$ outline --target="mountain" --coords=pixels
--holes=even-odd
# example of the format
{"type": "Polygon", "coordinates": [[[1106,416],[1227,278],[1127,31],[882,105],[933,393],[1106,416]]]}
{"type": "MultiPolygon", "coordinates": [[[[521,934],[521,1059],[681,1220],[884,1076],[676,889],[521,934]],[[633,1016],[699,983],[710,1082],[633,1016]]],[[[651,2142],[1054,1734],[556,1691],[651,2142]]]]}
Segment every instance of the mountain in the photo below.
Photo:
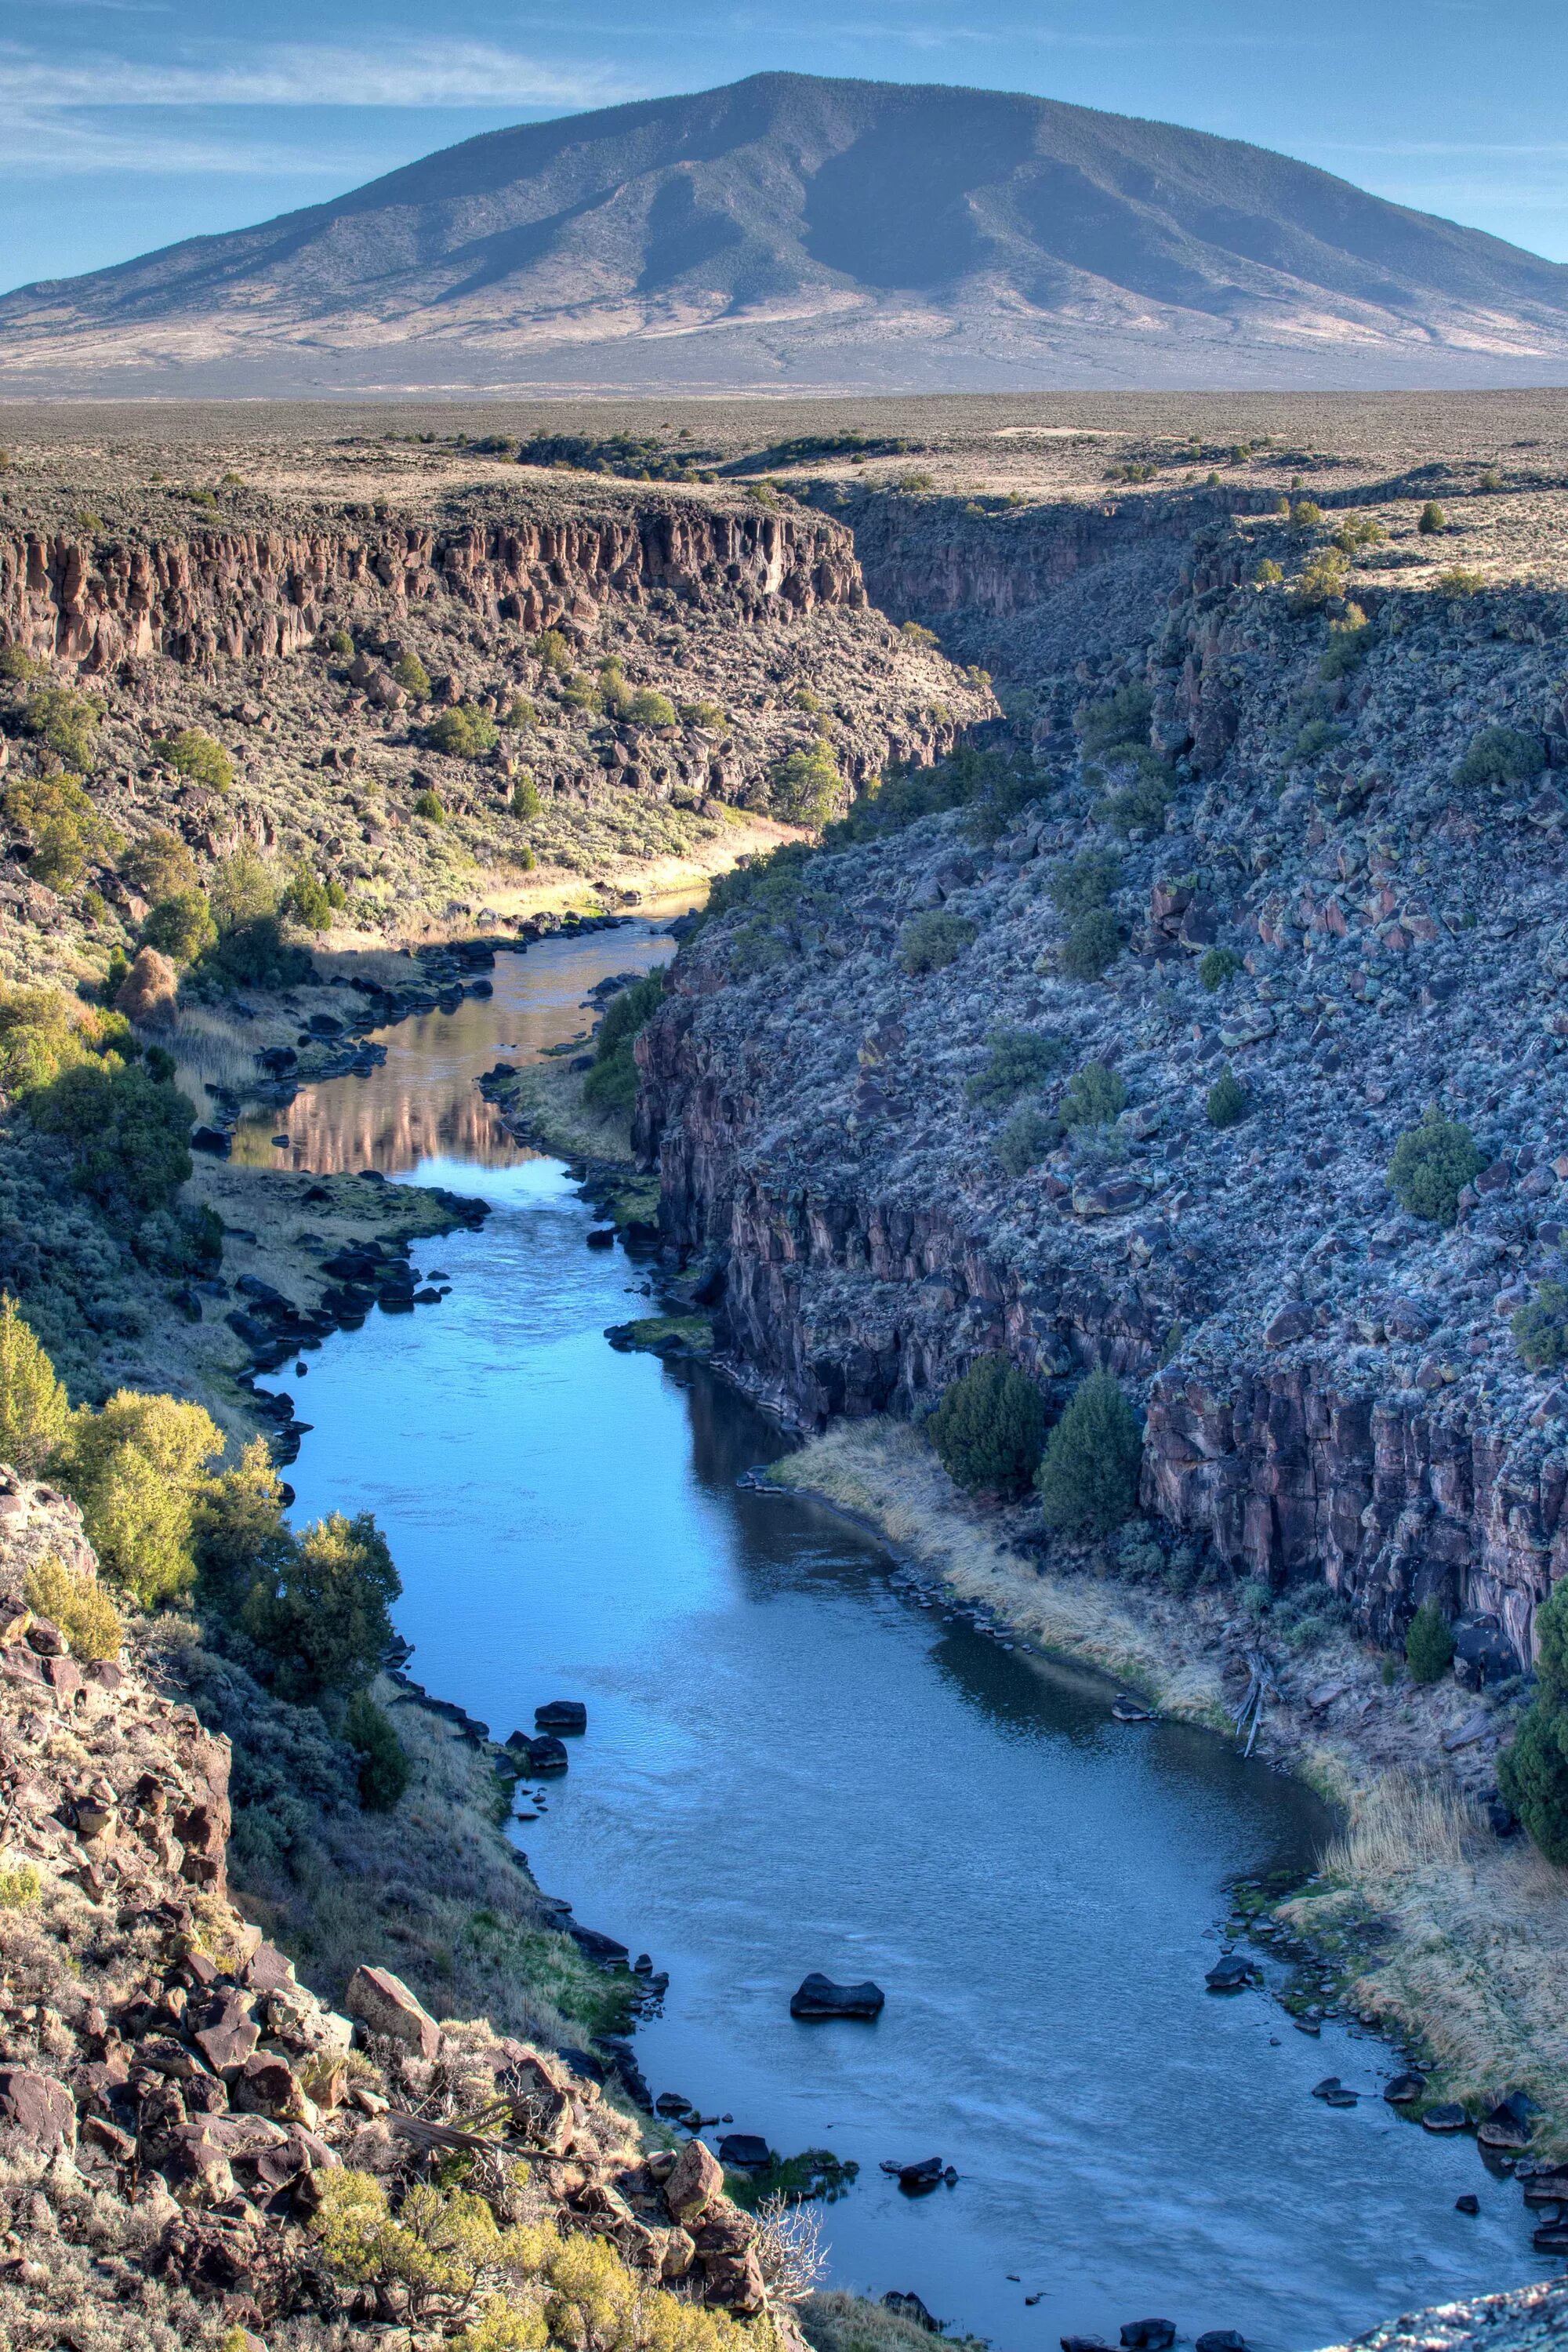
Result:
{"type": "Polygon", "coordinates": [[[1348,385],[1563,380],[1568,374],[1568,269],[1478,231],[1385,202],[1321,171],[1244,142],[1026,95],[764,73],[727,87],[513,128],[465,142],[331,201],[236,233],[195,238],[89,276],[27,286],[0,299],[0,389],[246,391],[550,385],[999,390],[1055,384],[1259,383],[1348,385]]]}

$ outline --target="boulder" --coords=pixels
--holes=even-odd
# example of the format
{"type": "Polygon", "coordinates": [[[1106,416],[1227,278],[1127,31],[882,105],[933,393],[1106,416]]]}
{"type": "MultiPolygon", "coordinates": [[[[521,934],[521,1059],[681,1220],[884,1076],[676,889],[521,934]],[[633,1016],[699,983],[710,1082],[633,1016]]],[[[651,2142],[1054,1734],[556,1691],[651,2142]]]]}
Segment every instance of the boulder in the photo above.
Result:
{"type": "Polygon", "coordinates": [[[1246,2339],[1234,2330],[1221,2329],[1203,2332],[1195,2340],[1194,2352],[1250,2352],[1246,2339]]]}
{"type": "Polygon", "coordinates": [[[250,1998],[235,1990],[219,1994],[203,2011],[191,2037],[215,2073],[222,2075],[240,2068],[254,2053],[261,2036],[252,2016],[250,1998]]]}
{"type": "Polygon", "coordinates": [[[1385,2086],[1383,2095],[1389,2104],[1402,2105],[1415,2104],[1423,2095],[1426,2088],[1426,2077],[1419,2073],[1406,2072],[1394,2077],[1385,2086]]]}
{"type": "Polygon", "coordinates": [[[115,1007],[135,1025],[143,1029],[169,1030],[175,1023],[178,991],[178,971],[172,961],[149,946],[141,949],[115,996],[115,1007]]]}
{"type": "Polygon", "coordinates": [[[585,1703],[574,1700],[559,1699],[535,1707],[534,1721],[537,1731],[582,1733],[586,1730],[587,1714],[585,1703]]]}
{"type": "Polygon", "coordinates": [[[942,2183],[944,2172],[943,2160],[939,2155],[931,2158],[900,2166],[898,2171],[899,2187],[907,2193],[916,2195],[927,2193],[942,2183]]]}
{"type": "Polygon", "coordinates": [[[937,2322],[919,2295],[911,2291],[889,2290],[881,2298],[883,2306],[900,2317],[934,2334],[941,2333],[945,2323],[937,2322]]]}
{"type": "Polygon", "coordinates": [[[55,2079],[27,2068],[0,2065],[0,2126],[15,2131],[31,2147],[42,2152],[72,2151],[76,2144],[76,2106],[69,2089],[55,2079]]]}
{"type": "Polygon", "coordinates": [[[724,2166],[744,2170],[764,2170],[772,2161],[772,2153],[765,2139],[754,2134],[731,2132],[721,2139],[718,2151],[720,2159],[724,2166]]]}
{"type": "Polygon", "coordinates": [[[402,2042],[427,2060],[437,2056],[442,2040],[439,2027],[400,1979],[390,1971],[362,1964],[350,1979],[344,2004],[350,2015],[359,2017],[371,2032],[402,2042]]]}
{"type": "Polygon", "coordinates": [[[1424,2128],[1431,2132],[1443,2134],[1461,2131],[1468,2127],[1468,2118],[1464,2106],[1457,2103],[1447,2103],[1433,2106],[1421,2118],[1424,2128]]]}
{"type": "Polygon", "coordinates": [[[552,1774],[564,1771],[569,1764],[568,1753],[562,1740],[552,1735],[547,1734],[524,1741],[523,1746],[531,1772],[538,1774],[552,1774]]]}
{"type": "Polygon", "coordinates": [[[870,1980],[850,1985],[839,1985],[818,1971],[808,1974],[791,1999],[789,2013],[799,2021],[838,2018],[870,2019],[879,2014],[886,2001],[883,1990],[870,1980]]]}
{"type": "Polygon", "coordinates": [[[258,2053],[247,2059],[229,2085],[232,2107],[245,2114],[277,2117],[289,2112],[294,2102],[296,2085],[291,2069],[283,2056],[271,2053],[258,2053]]]}
{"type": "Polygon", "coordinates": [[[1124,2352],[1169,2352],[1175,2340],[1175,2325],[1167,2319],[1156,2317],[1138,2320],[1124,2324],[1120,2329],[1120,2340],[1124,2352]]]}
{"type": "Polygon", "coordinates": [[[683,2226],[700,2222],[708,2210],[723,2194],[723,2173],[718,2159],[700,2139],[693,2138],[682,2148],[664,2185],[665,2200],[672,2221],[683,2226]]]}
{"type": "Polygon", "coordinates": [[[1209,1991],[1218,1993],[1231,1993],[1245,1989],[1258,1973],[1253,1964],[1244,1958],[1230,1958],[1222,1960],[1206,1973],[1205,1981],[1209,1991]]]}

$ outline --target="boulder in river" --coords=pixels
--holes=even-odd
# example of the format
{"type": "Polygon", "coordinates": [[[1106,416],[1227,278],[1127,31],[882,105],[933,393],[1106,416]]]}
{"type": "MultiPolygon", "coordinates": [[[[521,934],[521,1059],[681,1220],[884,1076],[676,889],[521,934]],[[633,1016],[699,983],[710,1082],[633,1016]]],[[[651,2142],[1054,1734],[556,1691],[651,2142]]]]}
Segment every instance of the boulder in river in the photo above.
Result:
{"type": "Polygon", "coordinates": [[[612,1248],[615,1239],[615,1229],[611,1227],[591,1229],[586,1236],[586,1244],[590,1249],[604,1250],[612,1248]]]}
{"type": "Polygon", "coordinates": [[[943,2159],[938,2156],[898,2167],[899,2187],[908,2194],[918,2195],[927,2193],[942,2183],[944,2176],[943,2159]]]}
{"type": "Polygon", "coordinates": [[[1412,2105],[1420,2099],[1426,2090],[1426,2076],[1416,2072],[1405,2072],[1395,2076],[1385,2085],[1383,2095],[1389,2104],[1396,2105],[1412,2105]]]}
{"type": "Polygon", "coordinates": [[[1138,2320],[1124,2324],[1120,2330],[1120,2340],[1124,2352],[1169,2352],[1175,2340],[1175,2325],[1167,2319],[1156,2317],[1138,2320]]]}
{"type": "Polygon", "coordinates": [[[1468,2216],[1478,2216],[1480,2209],[1479,2197],[1473,2192],[1464,2192],[1456,2200],[1455,2210],[1468,2216]]]}
{"type": "Polygon", "coordinates": [[[1058,2338],[1062,2352],[1110,2352],[1101,2337],[1079,2335],[1066,2335],[1058,2338]]]}
{"type": "Polygon", "coordinates": [[[1194,2352],[1250,2352],[1246,2339],[1236,2331],[1227,2328],[1203,2332],[1195,2340],[1194,2352]]]}
{"type": "Polygon", "coordinates": [[[1469,2121],[1464,2106],[1457,2103],[1447,2103],[1433,2106],[1421,2118],[1424,2128],[1435,2133],[1452,2133],[1465,2130],[1469,2121]]]}
{"type": "Polygon", "coordinates": [[[1205,1974],[1205,1984],[1210,1992],[1229,1993],[1245,1989],[1258,1973],[1254,1964],[1244,1958],[1232,1957],[1223,1959],[1205,1974]]]}
{"type": "Polygon", "coordinates": [[[537,1706],[534,1711],[534,1723],[538,1731],[559,1733],[565,1732],[581,1733],[586,1730],[587,1714],[585,1703],[575,1700],[558,1699],[537,1706]]]}
{"type": "Polygon", "coordinates": [[[790,2000],[790,2014],[799,2021],[838,2018],[870,2019],[880,2013],[886,2000],[882,1990],[870,1980],[850,1985],[839,1985],[820,1972],[808,1973],[790,2000]]]}
{"type": "Polygon", "coordinates": [[[524,1741],[523,1745],[531,1771],[538,1774],[551,1774],[564,1771],[569,1764],[568,1753],[561,1739],[552,1735],[547,1734],[524,1741]]]}
{"type": "Polygon", "coordinates": [[[741,2170],[764,2170],[772,2161],[772,2153],[765,2139],[755,2134],[731,2132],[720,2140],[718,2153],[721,2164],[741,2170]]]}

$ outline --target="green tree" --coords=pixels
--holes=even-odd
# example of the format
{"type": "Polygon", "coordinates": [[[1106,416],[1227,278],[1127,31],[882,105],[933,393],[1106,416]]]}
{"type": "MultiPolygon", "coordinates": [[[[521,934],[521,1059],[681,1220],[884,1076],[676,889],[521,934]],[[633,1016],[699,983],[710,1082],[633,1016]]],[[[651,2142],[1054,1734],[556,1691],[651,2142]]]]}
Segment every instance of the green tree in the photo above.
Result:
{"type": "Polygon", "coordinates": [[[1205,1112],[1211,1125],[1217,1129],[1229,1129],[1247,1116],[1251,1098],[1247,1087],[1237,1077],[1227,1063],[1208,1092],[1205,1100],[1205,1112]]]}
{"type": "Polygon", "coordinates": [[[226,748],[200,728],[185,728],[173,737],[157,739],[153,747],[155,754],[174,769],[176,772],[221,793],[231,790],[236,773],[234,760],[226,748]]]}
{"type": "Polygon", "coordinates": [[[530,698],[521,694],[511,696],[500,718],[500,726],[511,730],[531,729],[537,722],[538,715],[536,706],[530,698]]]}
{"type": "Polygon", "coordinates": [[[1142,1428],[1117,1381],[1108,1371],[1097,1370],[1085,1379],[1049,1435],[1036,1479],[1047,1525],[1081,1536],[1105,1536],[1128,1517],[1135,1507],[1142,1453],[1142,1428]]]}
{"type": "Polygon", "coordinates": [[[513,786],[510,803],[510,813],[514,818],[523,821],[531,821],[539,818],[542,810],[542,803],[538,788],[531,775],[525,773],[518,778],[513,786]]]}
{"type": "Polygon", "coordinates": [[[425,788],[416,794],[412,806],[414,814],[427,822],[437,824],[444,824],[447,817],[446,805],[439,794],[430,788],[425,788]]]}
{"type": "Polygon", "coordinates": [[[1022,1177],[1046,1157],[1058,1138],[1058,1123],[1036,1107],[1025,1107],[1015,1113],[999,1131],[994,1147],[1005,1171],[1016,1180],[1022,1177]]]}
{"type": "Polygon", "coordinates": [[[1128,1104],[1128,1089],[1119,1074],[1094,1060],[1083,1066],[1074,1076],[1064,1091],[1058,1108],[1058,1120],[1064,1129],[1101,1127],[1110,1124],[1128,1104]]]}
{"type": "Polygon", "coordinates": [[[1446,1119],[1433,1104],[1418,1126],[1405,1132],[1398,1140],[1387,1171],[1387,1182],[1403,1208],[1415,1216],[1447,1226],[1455,1223],[1460,1193],[1487,1165],[1486,1157],[1465,1125],[1446,1119]]]}
{"type": "Polygon", "coordinates": [[[1540,1852],[1551,1862],[1568,1865],[1568,1580],[1560,1580],[1536,1612],[1537,1696],[1521,1718],[1513,1744],[1498,1758],[1498,1787],[1540,1852]]]}
{"type": "Polygon", "coordinates": [[[1227,985],[1244,968],[1243,959],[1237,951],[1228,948],[1215,947],[1207,950],[1200,960],[1197,968],[1197,977],[1207,992],[1216,992],[1227,985]]]}
{"type": "Polygon", "coordinates": [[[326,649],[340,659],[352,659],[355,650],[353,640],[351,635],[342,627],[336,627],[326,637],[326,649]]]}
{"type": "Polygon", "coordinates": [[[1540,772],[1545,762],[1545,750],[1541,737],[1500,724],[1484,729],[1474,737],[1455,772],[1454,782],[1458,788],[1495,787],[1529,782],[1540,772]]]}
{"type": "Polygon", "coordinates": [[[203,1408],[171,1397],[121,1390],[97,1413],[87,1408],[75,1414],[58,1459],[57,1475],[82,1508],[84,1526],[104,1574],[144,1609],[153,1609],[189,1590],[196,1575],[192,1538],[195,1510],[207,1465],[223,1450],[223,1437],[203,1408]]]}
{"type": "Polygon", "coordinates": [[[971,1491],[993,1493],[1013,1500],[1026,1490],[1039,1464],[1046,1429],[1046,1405],[1038,1388],[1001,1353],[984,1355],[947,1389],[926,1425],[940,1458],[954,1482],[971,1491]]]}
{"type": "Polygon", "coordinates": [[[1511,1335],[1521,1360],[1532,1370],[1554,1370],[1568,1361],[1568,1289],[1561,1281],[1542,1281],[1533,1300],[1515,1311],[1510,1319],[1511,1335]]]}
{"type": "Polygon", "coordinates": [[[58,989],[11,989],[0,984],[0,1090],[11,1097],[25,1097],[52,1082],[64,1069],[89,1058],[89,1048],[80,1031],[71,1024],[67,1000],[58,989]]]}
{"type": "Polygon", "coordinates": [[[1417,523],[1417,531],[1423,535],[1431,535],[1443,532],[1447,528],[1447,519],[1443,508],[1435,500],[1429,500],[1422,508],[1417,523]]]}
{"type": "Polygon", "coordinates": [[[1047,885],[1048,895],[1059,913],[1069,925],[1108,906],[1121,879],[1121,860],[1110,850],[1091,850],[1053,867],[1047,885]]]}
{"type": "Polygon", "coordinates": [[[94,763],[96,733],[103,716],[103,705],[68,688],[47,686],[36,690],[26,705],[22,722],[26,731],[43,741],[69,769],[83,772],[89,771],[94,763]]]}
{"type": "Polygon", "coordinates": [[[482,707],[468,701],[443,711],[427,730],[427,740],[435,749],[455,758],[476,760],[495,748],[500,736],[494,716],[482,707]]]}
{"type": "Polygon", "coordinates": [[[147,1069],[124,1066],[112,1055],[101,1060],[89,1059],[67,1069],[29,1099],[29,1112],[37,1128],[65,1141],[73,1152],[76,1185],[111,1216],[132,1225],[152,1211],[167,1207],[192,1171],[189,1139],[195,1116],[190,1100],[168,1081],[147,1069]]]}
{"type": "Polygon", "coordinates": [[[332,901],[327,886],[303,859],[299,864],[284,893],[282,903],[284,910],[305,929],[317,933],[326,932],[331,925],[332,901]]]}
{"type": "Polygon", "coordinates": [[[269,1588],[264,1581],[254,1588],[245,1608],[245,1622],[252,1634],[277,1660],[277,1684],[286,1696],[309,1701],[327,1692],[360,1689],[373,1677],[393,1635],[389,1609],[403,1590],[385,1541],[372,1514],[365,1512],[350,1518],[337,1512],[310,1527],[269,1588]]]}
{"type": "Polygon", "coordinates": [[[230,1609],[238,1608],[257,1584],[273,1591],[296,1543],[285,1517],[285,1491],[265,1439],[257,1437],[245,1445],[237,1465],[207,1480],[195,1501],[193,1517],[193,1554],[203,1583],[230,1609]]]}
{"type": "Polygon", "coordinates": [[[1407,1630],[1405,1644],[1406,1662],[1414,1679],[1424,1684],[1436,1683],[1450,1669],[1456,1646],[1453,1632],[1436,1600],[1430,1596],[1419,1605],[1407,1630]]]}
{"type": "Polygon", "coordinates": [[[210,895],[213,912],[220,932],[226,933],[278,912],[282,894],[276,868],[256,851],[242,847],[223,859],[215,871],[210,895]]]}
{"type": "Polygon", "coordinates": [[[404,652],[393,667],[392,676],[395,682],[416,704],[428,700],[431,691],[431,679],[424,663],[412,650],[404,652]]]}
{"type": "Polygon", "coordinates": [[[571,649],[563,634],[558,629],[552,628],[544,630],[534,643],[534,656],[545,669],[558,675],[564,675],[571,667],[571,649]]]}
{"type": "Polygon", "coordinates": [[[208,898],[203,891],[194,888],[162,898],[151,909],[141,931],[141,942],[184,966],[194,963],[219,937],[208,898]]]}
{"type": "Polygon", "coordinates": [[[1059,951],[1059,969],[1065,978],[1086,982],[1100,979],[1121,951],[1121,935],[1115,916],[1108,907],[1087,911],[1074,922],[1059,951]]]}
{"type": "Polygon", "coordinates": [[[911,918],[900,930],[896,958],[901,970],[911,977],[927,974],[949,967],[977,935],[974,922],[942,910],[929,910],[911,918]]]}
{"type": "Polygon", "coordinates": [[[20,779],[5,792],[4,808],[6,820],[26,837],[29,846],[28,869],[48,887],[63,893],[74,887],[89,862],[111,862],[124,845],[117,830],[99,815],[78,778],[58,773],[48,777],[20,779]]]}
{"type": "Polygon", "coordinates": [[[843,795],[843,782],[828,745],[819,739],[808,749],[799,747],[774,764],[770,775],[775,812],[787,821],[809,827],[820,827],[829,820],[843,795]]]}
{"type": "Polygon", "coordinates": [[[200,883],[195,856],[183,838],[166,830],[157,828],[132,844],[122,860],[121,871],[132,888],[152,903],[197,890],[200,883]]]}
{"type": "Polygon", "coordinates": [[[367,1690],[360,1689],[351,1695],[343,1718],[343,1737],[359,1756],[358,1787],[362,1803],[367,1811],[392,1811],[407,1789],[412,1769],[388,1715],[373,1701],[367,1690]]]}
{"type": "Polygon", "coordinates": [[[1058,1066],[1068,1050],[1065,1039],[1037,1031],[1005,1028],[994,1031],[987,1041],[988,1057],[984,1066],[965,1082],[969,1100],[984,1108],[1002,1108],[1013,1102],[1018,1096],[1039,1086],[1058,1066]]]}
{"type": "Polygon", "coordinates": [[[66,1391],[56,1376],[53,1364],[9,1293],[0,1295],[0,1461],[25,1477],[38,1477],[69,1431],[70,1411],[66,1391]]]}
{"type": "Polygon", "coordinates": [[[600,1108],[630,1112],[637,1099],[637,1073],[633,1048],[637,1036],[663,1002],[668,967],[656,967],[611,998],[596,1034],[595,1065],[584,1080],[584,1100],[600,1108]]]}
{"type": "Polygon", "coordinates": [[[1080,707],[1073,718],[1087,758],[1105,757],[1120,747],[1147,742],[1152,708],[1152,695],[1149,686],[1133,681],[1107,698],[1080,707]]]}
{"type": "MultiPolygon", "coordinates": [[[[662,693],[650,689],[642,689],[632,695],[625,711],[625,717],[629,723],[658,729],[672,729],[679,724],[679,715],[672,702],[662,693]]],[[[834,774],[836,784],[837,781],[836,769],[834,774]]]]}

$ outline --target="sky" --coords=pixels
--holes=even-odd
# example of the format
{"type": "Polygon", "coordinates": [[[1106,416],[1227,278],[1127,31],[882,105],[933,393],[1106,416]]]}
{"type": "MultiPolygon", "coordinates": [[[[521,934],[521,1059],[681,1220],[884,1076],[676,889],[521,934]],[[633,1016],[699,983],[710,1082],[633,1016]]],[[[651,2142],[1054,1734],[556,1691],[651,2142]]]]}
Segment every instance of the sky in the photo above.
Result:
{"type": "Polygon", "coordinates": [[[491,0],[0,0],[0,289],[95,268],[189,236],[236,227],[312,204],[477,132],[635,99],[715,86],[764,69],[1018,89],[1244,139],[1306,159],[1391,199],[1478,227],[1568,262],[1568,0],[578,0],[520,6],[491,0]]]}

